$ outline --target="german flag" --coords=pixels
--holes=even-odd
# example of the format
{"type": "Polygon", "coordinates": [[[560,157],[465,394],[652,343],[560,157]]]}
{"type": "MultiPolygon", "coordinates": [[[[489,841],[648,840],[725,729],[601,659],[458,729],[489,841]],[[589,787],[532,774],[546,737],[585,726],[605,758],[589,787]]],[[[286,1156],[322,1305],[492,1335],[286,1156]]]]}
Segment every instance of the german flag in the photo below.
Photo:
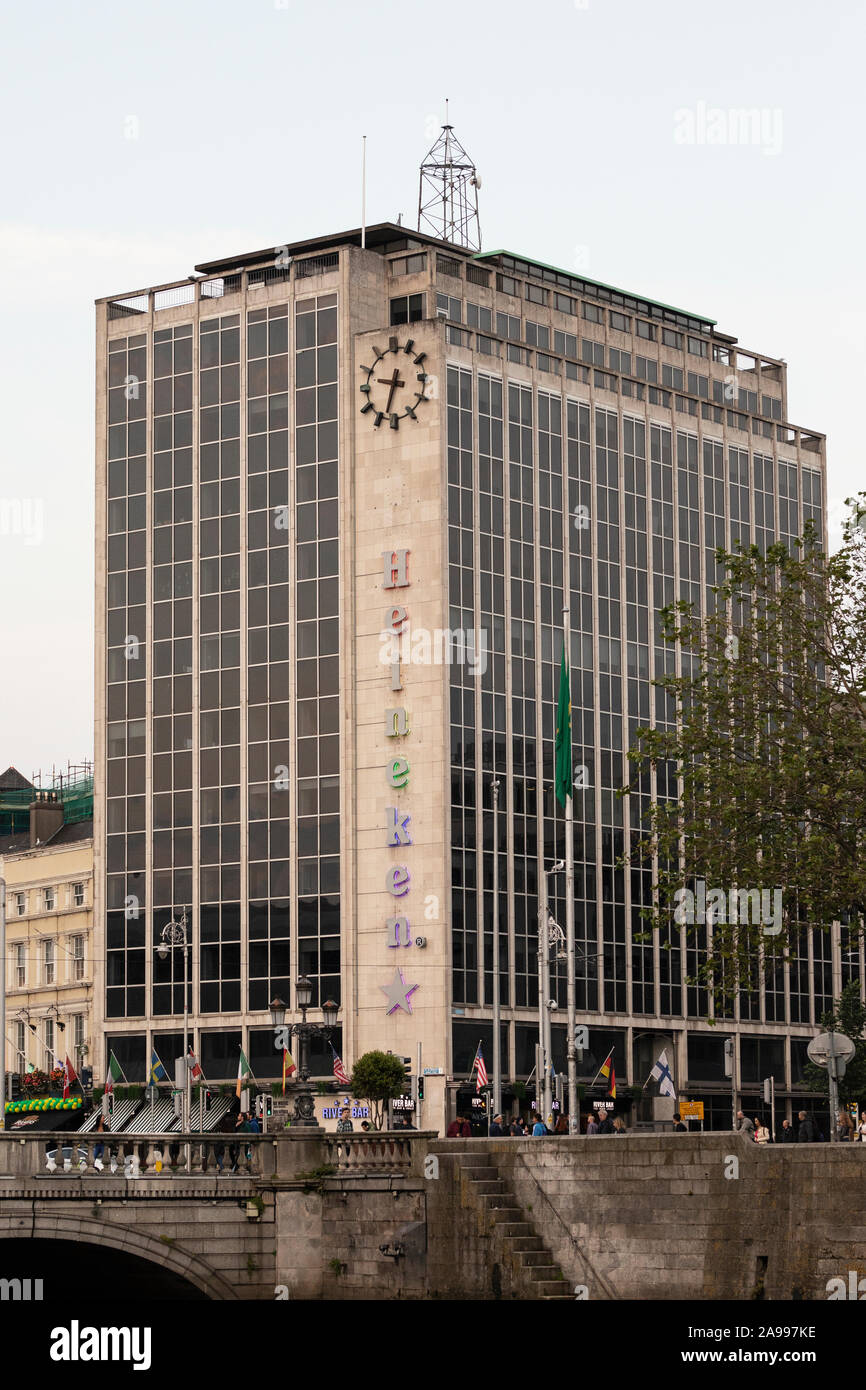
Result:
{"type": "Polygon", "coordinates": [[[615,1070],[612,1061],[613,1053],[613,1049],[600,1069],[596,1079],[601,1076],[608,1084],[608,1089],[607,1094],[614,1099],[616,1098],[616,1089],[615,1070]]]}

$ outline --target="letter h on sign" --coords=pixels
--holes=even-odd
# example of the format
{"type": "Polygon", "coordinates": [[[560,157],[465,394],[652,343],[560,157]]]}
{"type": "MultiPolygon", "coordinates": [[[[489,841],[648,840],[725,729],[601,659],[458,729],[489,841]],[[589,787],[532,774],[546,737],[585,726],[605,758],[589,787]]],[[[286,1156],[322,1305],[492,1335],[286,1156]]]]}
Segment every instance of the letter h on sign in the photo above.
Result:
{"type": "Polygon", "coordinates": [[[389,589],[408,586],[409,582],[408,573],[408,561],[409,553],[407,549],[392,551],[382,552],[384,570],[383,587],[389,589]]]}

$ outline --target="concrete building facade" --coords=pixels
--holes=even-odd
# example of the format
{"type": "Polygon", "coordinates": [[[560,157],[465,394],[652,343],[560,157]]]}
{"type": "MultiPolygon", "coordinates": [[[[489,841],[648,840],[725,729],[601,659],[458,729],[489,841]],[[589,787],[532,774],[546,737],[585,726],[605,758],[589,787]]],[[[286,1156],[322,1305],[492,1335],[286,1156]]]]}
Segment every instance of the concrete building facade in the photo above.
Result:
{"type": "MultiPolygon", "coordinates": [[[[330,996],[342,1006],[335,1046],[347,1065],[372,1046],[401,1054],[424,1076],[423,1125],[437,1127],[472,1098],[465,1083],[479,1040],[490,1070],[493,990],[491,781],[499,779],[500,990],[505,1087],[530,1076],[538,1030],[538,876],[563,854],[564,825],[551,793],[562,609],[569,608],[574,754],[585,775],[575,812],[578,1019],[591,1027],[585,1080],[613,1046],[619,1079],[641,1085],[660,1045],[668,1045],[679,1093],[705,1097],[709,1124],[731,1116],[723,1037],[737,1037],[737,1082],[746,1093],[771,1073],[784,1106],[799,1089],[807,1040],[832,994],[863,965],[839,934],[810,933],[801,952],[741,999],[722,1030],[707,1023],[707,999],[687,981],[700,963],[701,941],[671,926],[667,941],[638,942],[650,871],[624,875],[615,865],[656,785],[622,803],[626,751],[638,725],[672,717],[650,685],[671,660],[661,641],[657,610],[681,596],[706,607],[716,577],[715,546],[794,540],[809,516],[826,532],[825,438],[789,424],[785,362],[742,349],[712,321],[503,251],[478,254],[388,224],[201,264],[187,280],[97,302],[97,583],[95,883],[98,1029],[131,1080],[143,1079],[150,1048],[178,1048],[183,1010],[182,954],[153,955],[162,927],[189,907],[194,944],[189,997],[197,1051],[209,1079],[233,1077],[241,1044],[261,1081],[279,1074],[267,1003],[278,994],[294,1009],[294,977],[310,976],[315,1007],[330,996]]],[[[555,961],[551,994],[565,1014],[565,967],[555,961]]],[[[553,1064],[565,1067],[564,1026],[553,1025],[553,1064]]],[[[564,924],[561,885],[551,878],[551,912],[564,924]]],[[[315,1054],[316,1073],[332,1074],[328,1048],[315,1054]]]]}

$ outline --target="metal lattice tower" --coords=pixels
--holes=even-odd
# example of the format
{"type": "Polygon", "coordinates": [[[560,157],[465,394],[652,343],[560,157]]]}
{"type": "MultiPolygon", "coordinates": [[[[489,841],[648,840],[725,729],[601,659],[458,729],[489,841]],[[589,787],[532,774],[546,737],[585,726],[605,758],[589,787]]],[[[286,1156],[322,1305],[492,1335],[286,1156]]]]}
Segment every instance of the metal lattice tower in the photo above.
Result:
{"type": "Polygon", "coordinates": [[[478,207],[478,190],[482,183],[473,162],[453,133],[453,127],[447,123],[447,106],[446,102],[446,124],[420,167],[418,230],[428,232],[439,238],[477,252],[482,248],[478,207]]]}

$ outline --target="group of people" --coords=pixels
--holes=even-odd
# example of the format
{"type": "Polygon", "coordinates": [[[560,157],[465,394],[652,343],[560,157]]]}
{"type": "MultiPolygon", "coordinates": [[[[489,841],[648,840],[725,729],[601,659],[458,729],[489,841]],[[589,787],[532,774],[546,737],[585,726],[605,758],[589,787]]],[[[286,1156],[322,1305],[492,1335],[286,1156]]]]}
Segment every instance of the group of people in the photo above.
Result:
{"type": "MultiPolygon", "coordinates": [[[[776,1142],[787,1143],[823,1142],[827,1137],[820,1128],[815,1115],[801,1110],[798,1116],[799,1125],[796,1131],[791,1121],[784,1119],[776,1142]]],[[[859,1122],[856,1126],[848,1110],[841,1109],[837,1118],[836,1133],[836,1142],[866,1142],[866,1110],[861,1111],[859,1122]]],[[[753,1120],[741,1110],[737,1112],[736,1131],[745,1133],[757,1143],[768,1143],[771,1139],[770,1130],[757,1117],[753,1120]]]]}
{"type": "MultiPolygon", "coordinates": [[[[493,1116],[489,1128],[489,1137],[542,1137],[548,1135],[568,1135],[570,1131],[568,1115],[561,1114],[549,1126],[538,1113],[532,1113],[528,1118],[518,1115],[507,1122],[501,1113],[493,1116]]],[[[622,1117],[612,1117],[605,1111],[592,1111],[587,1118],[585,1133],[591,1135],[626,1134],[626,1128],[622,1117]]],[[[468,1118],[457,1116],[449,1125],[446,1131],[446,1137],[472,1138],[472,1129],[468,1118]]]]}

